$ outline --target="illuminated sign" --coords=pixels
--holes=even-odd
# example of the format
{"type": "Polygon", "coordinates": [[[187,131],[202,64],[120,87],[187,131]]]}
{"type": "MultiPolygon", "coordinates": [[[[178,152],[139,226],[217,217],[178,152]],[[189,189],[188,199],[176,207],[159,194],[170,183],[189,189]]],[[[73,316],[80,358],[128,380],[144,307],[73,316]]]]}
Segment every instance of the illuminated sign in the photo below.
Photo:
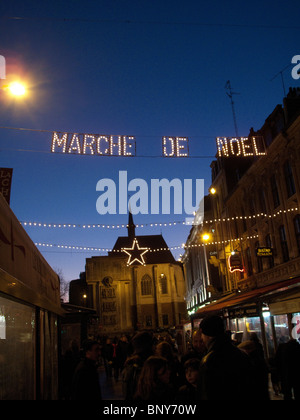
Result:
{"type": "MultiPolygon", "coordinates": [[[[52,135],[51,153],[55,153],[102,156],[121,156],[125,157],[132,156],[136,156],[136,143],[135,136],[121,135],[101,135],[97,134],[58,132],[54,131],[52,135]]],[[[178,137],[164,136],[162,139],[162,157],[186,157],[189,155],[188,146],[188,137],[178,137]]]]}
{"type": "Polygon", "coordinates": [[[273,252],[272,248],[264,247],[258,247],[256,250],[256,256],[259,257],[269,257],[273,256],[273,252]]]}
{"type": "Polygon", "coordinates": [[[12,177],[13,169],[11,168],[0,168],[0,191],[6,200],[9,205],[10,203],[10,197],[11,189],[12,177]]]}
{"type": "Polygon", "coordinates": [[[53,132],[51,149],[52,153],[59,152],[69,154],[111,156],[135,156],[136,152],[135,140],[135,136],[117,135],[119,136],[109,135],[88,134],[64,133],[53,132]]]}
{"type": "Polygon", "coordinates": [[[262,136],[254,136],[256,137],[245,138],[247,137],[235,138],[217,137],[216,141],[217,145],[218,155],[220,157],[231,157],[233,156],[238,157],[242,157],[261,156],[266,154],[263,138],[262,136]]]}
{"type": "Polygon", "coordinates": [[[188,151],[188,138],[186,137],[168,137],[164,136],[162,140],[163,144],[163,156],[166,157],[187,157],[189,152],[188,151]]]}
{"type": "Polygon", "coordinates": [[[230,255],[228,259],[228,264],[230,273],[232,273],[236,271],[243,272],[244,272],[244,269],[242,263],[241,258],[239,254],[235,252],[230,255]]]}

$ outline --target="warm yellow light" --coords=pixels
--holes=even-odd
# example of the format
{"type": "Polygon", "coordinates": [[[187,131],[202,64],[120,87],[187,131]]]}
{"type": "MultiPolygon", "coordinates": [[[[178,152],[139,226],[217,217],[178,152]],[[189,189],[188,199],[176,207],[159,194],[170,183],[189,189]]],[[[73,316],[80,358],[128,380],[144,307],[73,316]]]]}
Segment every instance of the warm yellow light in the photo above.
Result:
{"type": "Polygon", "coordinates": [[[216,190],[213,186],[210,190],[211,195],[212,194],[215,194],[216,192],[216,190]]]}
{"type": "Polygon", "coordinates": [[[202,237],[203,241],[208,241],[210,239],[210,235],[208,234],[203,234],[202,237]]]}
{"type": "Polygon", "coordinates": [[[26,89],[24,85],[18,82],[12,82],[8,87],[8,88],[12,95],[17,96],[21,96],[25,95],[26,91],[26,89]]]}

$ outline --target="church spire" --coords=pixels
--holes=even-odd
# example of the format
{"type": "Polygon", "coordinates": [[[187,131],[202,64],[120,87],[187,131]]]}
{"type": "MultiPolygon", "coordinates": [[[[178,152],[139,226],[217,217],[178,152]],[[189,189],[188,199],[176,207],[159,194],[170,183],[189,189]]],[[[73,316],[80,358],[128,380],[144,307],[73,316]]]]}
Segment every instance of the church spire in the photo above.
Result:
{"type": "Polygon", "coordinates": [[[127,228],[128,230],[128,236],[129,238],[134,239],[135,237],[135,226],[133,220],[133,218],[130,207],[129,210],[129,216],[127,228]]]}

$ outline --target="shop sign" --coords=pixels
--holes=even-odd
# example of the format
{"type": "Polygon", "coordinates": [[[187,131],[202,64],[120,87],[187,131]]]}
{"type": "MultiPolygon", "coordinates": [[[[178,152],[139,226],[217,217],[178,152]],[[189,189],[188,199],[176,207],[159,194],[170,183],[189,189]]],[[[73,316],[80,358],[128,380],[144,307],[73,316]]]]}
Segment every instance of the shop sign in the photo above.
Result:
{"type": "Polygon", "coordinates": [[[273,256],[273,249],[268,247],[258,247],[256,250],[256,256],[259,257],[269,257],[273,256]]]}
{"type": "Polygon", "coordinates": [[[10,200],[11,186],[13,169],[11,168],[0,168],[0,191],[7,202],[9,204],[10,204],[10,200]]]}
{"type": "Polygon", "coordinates": [[[229,318],[233,318],[252,317],[258,317],[259,315],[259,310],[258,306],[254,305],[256,306],[240,307],[241,308],[228,309],[228,314],[229,318]]]}
{"type": "Polygon", "coordinates": [[[239,253],[235,252],[230,255],[228,259],[228,264],[230,273],[237,271],[243,272],[244,270],[242,263],[241,257],[239,253]]]}

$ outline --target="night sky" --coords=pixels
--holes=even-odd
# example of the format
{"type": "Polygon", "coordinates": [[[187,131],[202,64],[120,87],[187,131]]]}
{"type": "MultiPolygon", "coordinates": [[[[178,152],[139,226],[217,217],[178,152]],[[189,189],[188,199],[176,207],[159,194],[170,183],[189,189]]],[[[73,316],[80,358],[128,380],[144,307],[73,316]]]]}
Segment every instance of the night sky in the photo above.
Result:
{"type": "MultiPolygon", "coordinates": [[[[0,3],[0,55],[5,56],[7,80],[0,80],[0,86],[16,77],[26,82],[29,93],[22,99],[12,99],[6,91],[0,90],[0,167],[14,168],[10,206],[20,221],[77,225],[92,224],[118,225],[127,223],[128,215],[99,215],[96,209],[96,202],[100,194],[95,188],[99,179],[110,178],[118,184],[119,171],[127,171],[128,179],[141,178],[149,184],[153,178],[204,179],[207,194],[211,180],[210,164],[217,152],[215,140],[217,136],[235,137],[232,109],[225,87],[227,80],[231,81],[239,136],[248,136],[250,128],[259,129],[290,87],[300,87],[300,81],[292,78],[292,57],[300,53],[299,38],[299,1],[210,2],[165,0],[53,1],[18,1],[0,3]],[[61,132],[135,136],[137,157],[83,156],[51,153],[51,138],[54,131],[61,132]],[[162,136],[189,137],[189,158],[162,158],[162,155],[162,136]]],[[[112,249],[118,236],[128,235],[126,229],[82,228],[43,228],[26,226],[26,230],[34,242],[112,249]]],[[[106,255],[106,252],[88,252],[38,247],[52,268],[61,270],[66,281],[77,278],[85,268],[85,259],[93,255],[106,255]]],[[[136,235],[162,234],[170,247],[179,246],[186,241],[190,227],[180,224],[174,226],[136,228],[136,235]]],[[[185,220],[185,215],[172,214],[134,215],[136,224],[165,223],[185,220]]],[[[176,259],[184,251],[173,250],[176,259]]]]}

